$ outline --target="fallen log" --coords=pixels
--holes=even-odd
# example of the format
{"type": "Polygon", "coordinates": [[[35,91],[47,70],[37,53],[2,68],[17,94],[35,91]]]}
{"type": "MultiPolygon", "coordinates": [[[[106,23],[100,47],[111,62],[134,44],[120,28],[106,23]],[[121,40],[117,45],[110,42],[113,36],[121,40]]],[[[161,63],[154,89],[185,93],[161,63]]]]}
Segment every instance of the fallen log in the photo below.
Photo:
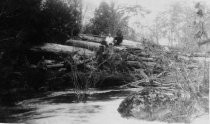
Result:
{"type": "Polygon", "coordinates": [[[127,61],[127,64],[131,67],[136,68],[134,69],[145,68],[141,66],[143,66],[140,62],[136,61],[127,61]]]}
{"type": "Polygon", "coordinates": [[[149,57],[149,55],[141,54],[140,52],[137,56],[134,52],[134,54],[132,53],[131,55],[126,58],[131,61],[141,60],[145,60],[145,58],[148,58],[151,60],[149,60],[150,62],[153,58],[150,57],[150,58],[149,57]]]}
{"type": "Polygon", "coordinates": [[[59,64],[47,65],[48,70],[49,69],[56,68],[60,68],[64,67],[64,64],[61,63],[59,64]]]}
{"type": "Polygon", "coordinates": [[[99,43],[90,42],[86,41],[78,40],[69,40],[65,42],[67,43],[65,44],[72,46],[83,48],[93,51],[96,51],[99,47],[101,44],[99,43]]]}
{"type": "Polygon", "coordinates": [[[102,39],[106,37],[94,36],[84,34],[80,34],[79,37],[83,40],[87,40],[92,42],[101,43],[101,41],[104,40],[102,39]]]}
{"type": "Polygon", "coordinates": [[[122,41],[121,46],[124,46],[128,48],[135,48],[144,49],[144,48],[140,42],[137,42],[129,40],[123,40],[123,43],[122,41]]]}
{"type": "MultiPolygon", "coordinates": [[[[85,34],[80,34],[80,38],[84,41],[85,39],[86,42],[90,42],[101,43],[101,41],[106,37],[97,36],[93,36],[85,34]]],[[[141,42],[138,42],[124,39],[120,46],[124,46],[130,48],[136,48],[143,49],[143,46],[141,42]]]]}
{"type": "Polygon", "coordinates": [[[146,62],[146,64],[145,62],[146,66],[153,67],[158,63],[155,62],[146,62]]]}
{"type": "MultiPolygon", "coordinates": [[[[48,64],[45,66],[49,69],[62,68],[64,68],[66,66],[64,62],[60,62],[62,63],[53,64],[49,64],[45,63],[48,64]]],[[[76,63],[73,63],[77,66],[79,66],[83,65],[87,66],[87,62],[88,63],[92,61],[92,58],[89,59],[88,59],[81,61],[73,61],[76,63]]],[[[89,67],[88,66],[88,68],[89,68],[89,67]]]]}
{"type": "Polygon", "coordinates": [[[210,43],[210,39],[206,39],[208,40],[204,40],[198,43],[199,46],[205,45],[210,43]]]}
{"type": "MultiPolygon", "coordinates": [[[[78,40],[68,40],[67,42],[66,40],[66,45],[74,46],[77,47],[84,48],[89,50],[94,51],[98,50],[101,44],[99,43],[86,41],[78,40]]],[[[123,50],[127,48],[124,46],[115,46],[114,48],[118,50],[123,50]]]]}
{"type": "MultiPolygon", "coordinates": [[[[68,40],[67,39],[66,44],[72,46],[79,47],[87,49],[94,51],[94,50],[98,49],[101,44],[96,42],[85,41],[81,40],[68,40]]],[[[141,43],[127,40],[123,40],[122,44],[118,46],[114,47],[117,49],[121,49],[119,50],[123,49],[128,48],[134,49],[138,48],[139,49],[143,49],[143,46],[141,46],[141,43]]],[[[143,53],[143,56],[147,56],[146,54],[144,55],[143,53]]]]}
{"type": "Polygon", "coordinates": [[[150,57],[150,55],[144,52],[140,52],[135,54],[136,56],[145,57],[150,57]]]}
{"type": "Polygon", "coordinates": [[[30,49],[31,51],[38,52],[47,52],[57,54],[59,53],[64,54],[71,54],[75,52],[81,55],[85,55],[90,56],[94,55],[94,52],[91,51],[87,49],[75,47],[64,45],[57,44],[53,43],[47,43],[41,46],[36,46],[30,49]]]}
{"type": "Polygon", "coordinates": [[[147,62],[154,62],[155,61],[154,58],[150,58],[140,57],[141,60],[147,62]]]}

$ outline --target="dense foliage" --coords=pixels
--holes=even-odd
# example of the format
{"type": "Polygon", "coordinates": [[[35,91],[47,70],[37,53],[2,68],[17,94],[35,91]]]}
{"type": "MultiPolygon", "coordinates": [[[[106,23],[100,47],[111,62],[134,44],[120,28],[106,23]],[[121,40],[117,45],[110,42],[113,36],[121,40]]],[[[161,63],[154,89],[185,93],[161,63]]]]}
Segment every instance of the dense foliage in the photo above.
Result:
{"type": "Polygon", "coordinates": [[[106,35],[110,34],[113,36],[115,36],[117,31],[120,30],[122,31],[126,39],[130,39],[134,40],[135,38],[135,33],[133,29],[133,28],[130,27],[128,22],[129,22],[130,17],[134,15],[139,15],[137,14],[143,15],[148,13],[150,13],[145,10],[139,5],[133,6],[122,6],[118,5],[118,6],[113,2],[112,2],[109,4],[105,2],[101,2],[101,3],[97,9],[95,11],[94,16],[90,21],[90,23],[85,26],[84,29],[84,33],[87,33],[97,35],[106,35]]]}
{"type": "Polygon", "coordinates": [[[74,4],[70,5],[70,6],[66,3],[65,3],[60,0],[49,0],[45,1],[39,0],[8,0],[6,1],[1,1],[0,6],[0,45],[2,49],[6,49],[7,47],[11,48],[11,46],[18,47],[22,47],[22,45],[30,45],[37,44],[45,42],[61,42],[65,41],[68,37],[76,35],[79,33],[81,20],[80,18],[81,12],[76,8],[74,4]]]}

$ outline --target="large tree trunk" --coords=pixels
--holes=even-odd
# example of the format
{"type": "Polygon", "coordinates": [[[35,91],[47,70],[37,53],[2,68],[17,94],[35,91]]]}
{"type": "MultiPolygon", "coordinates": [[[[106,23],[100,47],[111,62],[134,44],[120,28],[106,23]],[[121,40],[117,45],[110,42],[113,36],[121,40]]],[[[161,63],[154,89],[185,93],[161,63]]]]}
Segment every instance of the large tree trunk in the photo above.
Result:
{"type": "Polygon", "coordinates": [[[84,34],[80,34],[79,37],[83,40],[91,42],[100,43],[102,42],[100,41],[104,40],[102,39],[106,37],[93,36],[84,34]]]}
{"type": "MultiPolygon", "coordinates": [[[[101,41],[102,41],[104,37],[96,36],[92,36],[84,34],[81,34],[80,37],[83,41],[86,40],[84,41],[90,42],[101,43],[101,41]]],[[[139,42],[132,41],[130,40],[126,40],[124,39],[120,46],[123,46],[129,48],[138,48],[143,49],[142,44],[139,42]]]]}
{"type": "MultiPolygon", "coordinates": [[[[47,43],[41,46],[37,46],[33,47],[28,51],[27,50],[26,54],[30,63],[33,64],[33,63],[35,64],[40,61],[44,56],[45,59],[54,60],[63,60],[61,59],[65,56],[76,54],[83,55],[89,58],[95,54],[94,52],[87,49],[75,47],[71,46],[63,45],[52,43],[47,43]]],[[[59,67],[61,65],[55,65],[59,67]]],[[[54,68],[53,66],[52,68],[54,68]]]]}
{"type": "MultiPolygon", "coordinates": [[[[66,44],[72,46],[83,48],[93,51],[96,51],[99,47],[101,44],[99,43],[89,41],[77,40],[70,40],[66,41],[66,44]]],[[[124,40],[122,44],[118,46],[115,47],[115,48],[120,50],[123,49],[130,48],[134,48],[143,49],[142,45],[140,43],[132,41],[126,40],[124,40]]]]}
{"type": "Polygon", "coordinates": [[[85,55],[89,56],[94,54],[95,53],[87,49],[75,47],[73,46],[62,45],[53,43],[47,43],[41,46],[38,46],[31,48],[31,51],[38,52],[48,52],[57,54],[61,53],[62,54],[70,54],[76,52],[81,55],[85,55]]]}
{"type": "Polygon", "coordinates": [[[75,40],[69,40],[65,42],[67,43],[66,44],[71,46],[80,47],[78,48],[83,48],[93,51],[95,51],[99,48],[100,44],[101,43],[87,42],[89,41],[75,40]]]}

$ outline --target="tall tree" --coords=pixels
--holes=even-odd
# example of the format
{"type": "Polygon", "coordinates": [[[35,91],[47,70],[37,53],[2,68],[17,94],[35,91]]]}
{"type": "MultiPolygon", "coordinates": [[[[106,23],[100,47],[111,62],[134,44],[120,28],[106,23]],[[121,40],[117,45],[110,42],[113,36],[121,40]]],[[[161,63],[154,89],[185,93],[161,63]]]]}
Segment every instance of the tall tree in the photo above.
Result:
{"type": "Polygon", "coordinates": [[[91,23],[88,25],[85,33],[91,33],[97,35],[101,34],[101,33],[105,34],[109,34],[110,33],[113,37],[117,31],[117,30],[121,30],[125,36],[125,37],[129,37],[129,35],[132,35],[133,30],[130,26],[129,28],[128,22],[131,16],[138,14],[142,14],[149,13],[143,9],[140,5],[128,6],[118,6],[113,2],[112,2],[109,4],[105,2],[102,2],[99,7],[99,8],[96,9],[94,14],[94,18],[91,19],[91,23]]]}
{"type": "Polygon", "coordinates": [[[109,23],[111,20],[112,14],[110,9],[111,9],[108,3],[104,2],[102,2],[99,7],[99,8],[95,10],[94,17],[95,18],[91,19],[91,21],[93,25],[93,32],[91,33],[98,35],[101,33],[109,34],[110,30],[109,31],[110,25],[110,23],[109,23]]]}

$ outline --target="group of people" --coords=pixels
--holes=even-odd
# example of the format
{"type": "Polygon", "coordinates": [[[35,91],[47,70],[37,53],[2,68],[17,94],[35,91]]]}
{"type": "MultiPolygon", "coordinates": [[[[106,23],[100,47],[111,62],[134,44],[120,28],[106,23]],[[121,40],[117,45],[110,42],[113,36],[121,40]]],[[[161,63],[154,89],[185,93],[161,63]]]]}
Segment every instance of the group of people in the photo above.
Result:
{"type": "Polygon", "coordinates": [[[105,60],[114,53],[114,49],[113,48],[114,46],[118,46],[122,43],[123,39],[123,36],[121,31],[119,29],[116,34],[116,37],[115,38],[111,37],[111,34],[110,34],[105,38],[102,40],[101,45],[99,49],[96,54],[97,61],[100,66],[99,67],[99,68],[103,68],[103,64],[105,64],[104,61],[105,60]]]}
{"type": "Polygon", "coordinates": [[[107,47],[110,45],[118,46],[122,43],[123,39],[123,36],[121,30],[118,30],[116,34],[116,37],[115,38],[111,37],[111,34],[110,34],[105,38],[102,40],[101,44],[107,47]]]}

